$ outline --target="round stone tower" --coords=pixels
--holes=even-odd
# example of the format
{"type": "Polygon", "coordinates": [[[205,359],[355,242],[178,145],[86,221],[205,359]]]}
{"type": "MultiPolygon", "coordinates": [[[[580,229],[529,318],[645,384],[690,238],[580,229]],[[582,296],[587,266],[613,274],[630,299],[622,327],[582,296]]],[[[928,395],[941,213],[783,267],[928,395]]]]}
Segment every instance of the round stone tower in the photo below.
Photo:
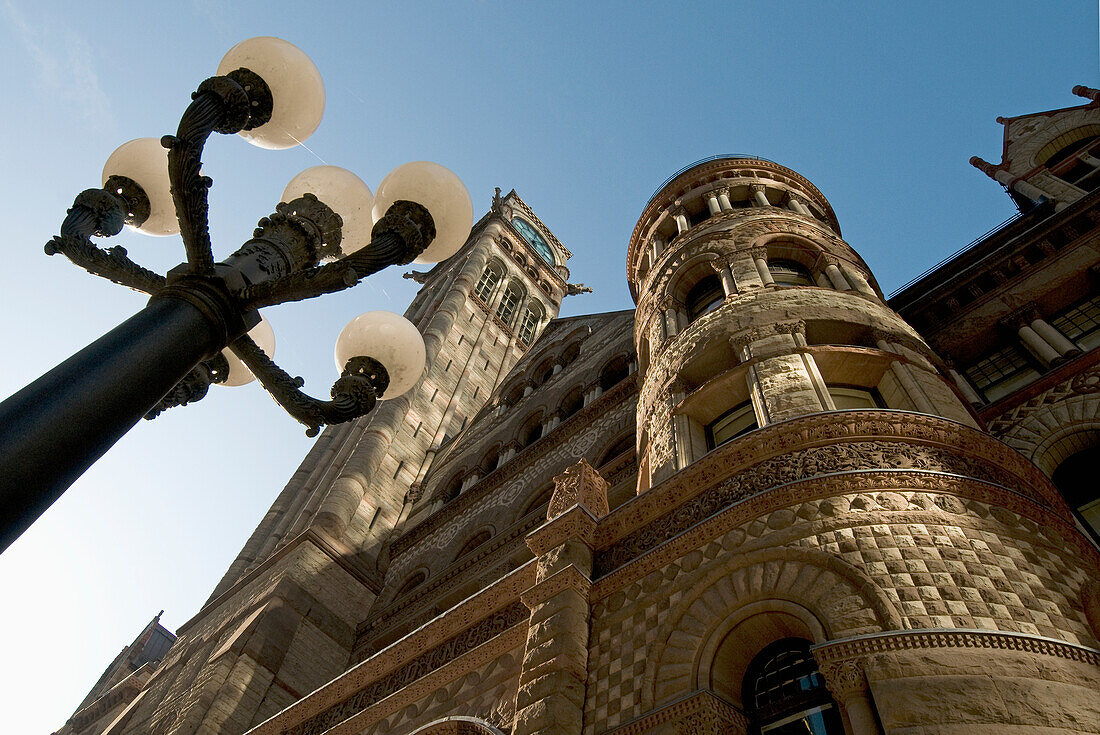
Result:
{"type": "Polygon", "coordinates": [[[830,204],[812,183],[794,171],[761,158],[726,155],[692,165],[668,180],[648,202],[631,237],[628,258],[629,284],[637,305],[635,340],[644,381],[638,407],[639,453],[645,466],[640,487],[659,482],[726,441],[752,429],[807,414],[854,408],[883,408],[913,410],[975,425],[973,418],[938,359],[920,337],[887,306],[865,262],[840,236],[840,229],[830,204]]]}
{"type": "Polygon", "coordinates": [[[865,262],[843,239],[831,205],[807,178],[758,156],[721,156],[694,164],[666,181],[645,207],[628,245],[628,279],[637,306],[634,337],[642,380],[637,407],[638,495],[600,521],[594,571],[590,661],[605,662],[608,671],[633,671],[632,690],[613,706],[589,707],[596,731],[655,732],[681,710],[731,732],[887,733],[1094,732],[1100,713],[1093,694],[1100,683],[1100,555],[1075,527],[1063,499],[1032,463],[982,430],[948,368],[911,327],[890,309],[865,262]]]}

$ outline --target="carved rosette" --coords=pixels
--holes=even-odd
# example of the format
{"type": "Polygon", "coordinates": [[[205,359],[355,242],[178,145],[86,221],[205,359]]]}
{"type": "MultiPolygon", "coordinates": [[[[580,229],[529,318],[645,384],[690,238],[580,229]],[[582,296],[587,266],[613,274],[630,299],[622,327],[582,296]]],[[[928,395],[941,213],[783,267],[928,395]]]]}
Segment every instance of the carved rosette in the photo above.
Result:
{"type": "Polygon", "coordinates": [[[857,661],[851,660],[826,664],[821,671],[828,689],[838,701],[844,703],[855,697],[866,696],[868,689],[868,682],[862,664],[857,661]]]}

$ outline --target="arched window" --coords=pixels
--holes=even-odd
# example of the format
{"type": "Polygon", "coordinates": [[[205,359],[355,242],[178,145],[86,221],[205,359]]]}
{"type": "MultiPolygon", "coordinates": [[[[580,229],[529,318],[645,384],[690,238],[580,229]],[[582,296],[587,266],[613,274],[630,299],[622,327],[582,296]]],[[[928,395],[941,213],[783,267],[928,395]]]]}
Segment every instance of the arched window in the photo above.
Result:
{"type": "Polygon", "coordinates": [[[529,446],[537,441],[542,437],[543,431],[543,424],[540,422],[535,422],[521,433],[521,438],[522,446],[525,447],[529,446]]]}
{"type": "Polygon", "coordinates": [[[1093,446],[1071,455],[1061,462],[1051,475],[1055,485],[1061,492],[1079,520],[1096,540],[1100,541],[1100,490],[1097,486],[1095,478],[1096,463],[1100,458],[1100,446],[1093,446]]]}
{"type": "Polygon", "coordinates": [[[686,299],[686,305],[689,321],[694,321],[701,316],[718,308],[724,302],[725,294],[718,276],[710,275],[705,277],[693,286],[688,292],[686,299]]]}
{"type": "Polygon", "coordinates": [[[461,558],[475,549],[482,545],[490,539],[492,535],[490,530],[486,529],[481,531],[476,534],[465,543],[455,556],[455,559],[461,558]]]}
{"type": "Polygon", "coordinates": [[[539,322],[541,318],[541,311],[536,306],[529,304],[524,308],[523,315],[518,332],[520,340],[528,344],[532,342],[539,322]]]}
{"type": "Polygon", "coordinates": [[[553,494],[554,488],[552,484],[545,487],[540,491],[534,495],[521,514],[521,517],[531,513],[543,506],[548,506],[553,494]]]}
{"type": "Polygon", "coordinates": [[[742,689],[744,709],[753,726],[752,732],[762,735],[843,735],[844,729],[837,706],[827,689],[809,648],[810,642],[797,638],[787,638],[771,644],[763,649],[751,662],[747,668],[742,689]]]}
{"type": "Polygon", "coordinates": [[[795,261],[787,259],[768,259],[768,267],[775,283],[784,286],[814,286],[815,284],[809,270],[801,264],[795,261]]]}
{"type": "Polygon", "coordinates": [[[455,477],[450,483],[443,494],[443,498],[444,502],[450,502],[460,495],[462,487],[462,477],[455,477]]]}
{"type": "Polygon", "coordinates": [[[625,354],[616,358],[606,365],[600,374],[599,380],[599,384],[602,390],[606,391],[627,377],[630,371],[630,359],[625,354]]]}
{"type": "Polygon", "coordinates": [[[1059,136],[1045,146],[1036,157],[1037,161],[1046,166],[1051,173],[1063,181],[1086,191],[1091,191],[1100,181],[1100,128],[1094,125],[1087,125],[1070,131],[1059,136]],[[1048,155],[1049,150],[1060,145],[1059,149],[1048,155]]]}
{"type": "Polygon", "coordinates": [[[622,438],[604,452],[596,464],[597,468],[602,467],[626,452],[635,450],[635,438],[633,433],[622,438]]]}
{"type": "Polygon", "coordinates": [[[515,313],[521,297],[520,288],[514,283],[509,285],[497,310],[497,316],[506,324],[510,325],[515,313]]]}
{"type": "Polygon", "coordinates": [[[576,388],[565,396],[560,402],[560,416],[562,421],[577,413],[584,406],[584,392],[581,388],[576,388]]]}
{"type": "Polygon", "coordinates": [[[396,593],[395,597],[401,597],[407,594],[426,580],[427,576],[424,571],[418,571],[409,577],[396,593]]]}
{"type": "Polygon", "coordinates": [[[475,288],[475,294],[483,303],[488,303],[491,297],[493,290],[501,278],[501,274],[499,270],[492,265],[487,265],[475,288]]]}

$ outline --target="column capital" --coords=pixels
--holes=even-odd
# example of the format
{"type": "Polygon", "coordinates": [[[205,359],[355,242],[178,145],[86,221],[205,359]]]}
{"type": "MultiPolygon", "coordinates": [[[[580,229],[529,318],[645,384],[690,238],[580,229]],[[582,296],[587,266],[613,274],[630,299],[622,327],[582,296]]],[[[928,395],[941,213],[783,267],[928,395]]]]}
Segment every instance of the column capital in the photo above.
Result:
{"type": "Polygon", "coordinates": [[[860,662],[852,660],[825,664],[821,669],[827,687],[834,697],[844,703],[854,697],[865,696],[868,690],[868,684],[863,667],[860,662]]]}
{"type": "Polygon", "coordinates": [[[788,322],[783,322],[774,324],[774,329],[777,334],[798,334],[805,335],[806,327],[805,321],[801,320],[796,320],[788,322]]]}
{"type": "Polygon", "coordinates": [[[1003,326],[1015,332],[1023,327],[1028,326],[1034,321],[1041,318],[1035,303],[1028,303],[1021,306],[1001,319],[1000,322],[1003,326]]]}
{"type": "Polygon", "coordinates": [[[737,350],[747,347],[753,342],[761,339],[764,335],[760,328],[753,328],[733,335],[729,339],[729,343],[737,350]]]}
{"type": "Polygon", "coordinates": [[[760,193],[764,193],[766,190],[766,185],[761,183],[754,183],[749,185],[749,191],[753,194],[760,193]]]}
{"type": "Polygon", "coordinates": [[[752,258],[759,260],[767,260],[768,254],[768,249],[764,246],[758,246],[750,249],[750,253],[752,258]]]}
{"type": "Polygon", "coordinates": [[[872,328],[871,333],[872,339],[876,341],[876,342],[883,341],[889,344],[896,339],[894,335],[884,330],[876,328],[872,328]]]}

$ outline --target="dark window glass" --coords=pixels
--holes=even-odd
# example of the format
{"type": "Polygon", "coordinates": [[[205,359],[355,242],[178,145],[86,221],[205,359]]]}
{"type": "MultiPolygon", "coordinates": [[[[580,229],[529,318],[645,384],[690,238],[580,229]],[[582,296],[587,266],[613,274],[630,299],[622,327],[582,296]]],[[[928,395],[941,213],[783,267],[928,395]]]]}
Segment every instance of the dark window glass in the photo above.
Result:
{"type": "Polygon", "coordinates": [[[1061,492],[1079,520],[1098,542],[1100,542],[1100,488],[1096,481],[1096,469],[1100,460],[1100,447],[1091,447],[1072,455],[1063,461],[1053,473],[1052,480],[1061,492]]]}
{"type": "Polygon", "coordinates": [[[729,441],[758,427],[755,414],[751,402],[745,402],[728,411],[706,427],[706,437],[708,449],[713,449],[729,441]]]}
{"type": "Polygon", "coordinates": [[[984,390],[1029,369],[1030,364],[1021,350],[1014,345],[1008,345],[989,354],[970,367],[965,370],[965,374],[980,390],[984,390]]]}
{"type": "Polygon", "coordinates": [[[815,284],[809,271],[806,267],[795,261],[783,259],[768,259],[769,270],[775,283],[786,286],[814,286],[815,284]]]}
{"type": "Polygon", "coordinates": [[[724,302],[725,295],[718,276],[711,275],[704,278],[692,287],[687,294],[686,303],[689,321],[693,321],[704,314],[714,310],[724,302]]]}
{"type": "Polygon", "coordinates": [[[844,730],[836,705],[828,691],[809,648],[809,642],[801,639],[789,638],[771,644],[758,654],[748,666],[743,686],[743,701],[746,713],[752,721],[753,731],[762,735],[841,735],[844,730]]]}

